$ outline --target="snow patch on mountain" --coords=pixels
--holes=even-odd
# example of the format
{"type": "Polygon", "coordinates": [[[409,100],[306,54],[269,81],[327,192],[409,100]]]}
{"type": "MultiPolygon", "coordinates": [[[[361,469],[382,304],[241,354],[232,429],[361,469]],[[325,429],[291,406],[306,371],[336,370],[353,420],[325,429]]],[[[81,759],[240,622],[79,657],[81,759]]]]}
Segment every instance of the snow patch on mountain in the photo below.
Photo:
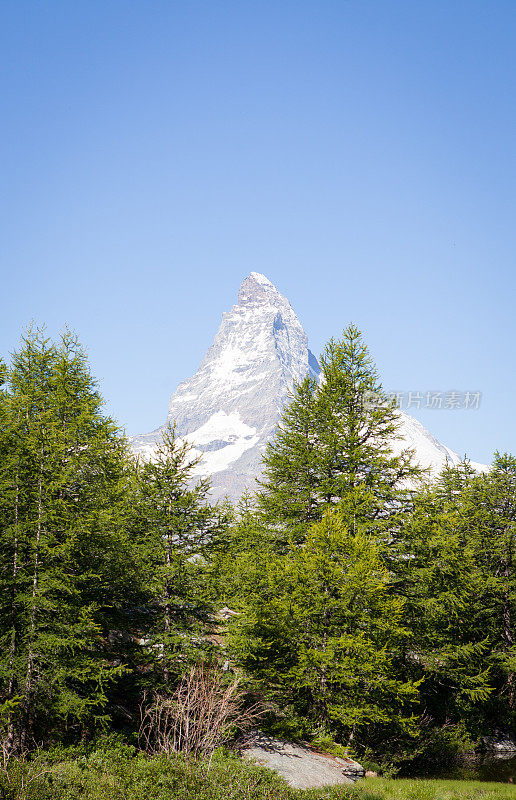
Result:
{"type": "Polygon", "coordinates": [[[221,411],[212,415],[206,423],[186,438],[202,456],[202,461],[194,471],[200,475],[210,475],[228,469],[231,464],[239,459],[248,450],[254,447],[259,442],[259,438],[254,427],[245,424],[236,411],[230,414],[221,411]]]}

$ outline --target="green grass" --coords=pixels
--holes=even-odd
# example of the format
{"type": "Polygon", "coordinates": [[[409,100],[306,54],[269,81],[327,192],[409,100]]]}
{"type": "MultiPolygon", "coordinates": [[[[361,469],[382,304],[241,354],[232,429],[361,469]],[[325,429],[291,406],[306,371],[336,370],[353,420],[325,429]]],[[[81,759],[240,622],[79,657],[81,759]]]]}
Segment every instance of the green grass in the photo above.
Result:
{"type": "Polygon", "coordinates": [[[148,757],[123,744],[111,749],[97,750],[89,754],[42,754],[30,764],[13,763],[10,774],[0,773],[0,800],[496,800],[516,798],[516,786],[503,784],[460,781],[373,778],[362,781],[355,786],[303,791],[292,789],[273,772],[241,760],[234,754],[217,752],[211,762],[195,762],[179,757],[170,760],[160,757],[148,757]]]}
{"type": "Polygon", "coordinates": [[[516,798],[516,787],[508,784],[485,782],[456,780],[390,779],[373,778],[368,779],[357,785],[362,793],[357,796],[364,800],[411,800],[498,800],[516,798]]]}
{"type": "Polygon", "coordinates": [[[456,780],[390,779],[374,778],[366,780],[359,784],[362,795],[357,795],[363,800],[377,800],[422,800],[496,800],[516,798],[516,787],[508,784],[485,782],[456,780]]]}

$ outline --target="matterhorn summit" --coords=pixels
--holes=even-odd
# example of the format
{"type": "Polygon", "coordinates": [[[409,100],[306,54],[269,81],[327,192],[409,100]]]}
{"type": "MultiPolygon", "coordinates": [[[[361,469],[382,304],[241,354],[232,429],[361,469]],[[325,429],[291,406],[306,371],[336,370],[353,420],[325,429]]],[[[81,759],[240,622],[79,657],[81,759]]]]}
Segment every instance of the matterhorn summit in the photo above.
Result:
{"type": "MultiPolygon", "coordinates": [[[[184,437],[204,456],[199,472],[212,476],[212,490],[215,497],[227,495],[236,499],[246,487],[253,488],[255,478],[260,472],[261,457],[266,444],[272,435],[294,381],[301,381],[309,372],[316,378],[320,372],[317,360],[309,350],[307,336],[289,302],[264,275],[253,271],[240,286],[237,304],[228,312],[224,313],[219,331],[195,375],[181,383],[170,399],[168,421],[175,421],[177,436],[184,437]]],[[[155,445],[161,433],[159,429],[151,433],[133,437],[132,446],[135,452],[152,457],[155,445]]]]}
{"type": "MultiPolygon", "coordinates": [[[[167,421],[175,422],[177,435],[187,440],[202,457],[197,474],[211,476],[213,498],[228,496],[235,501],[246,488],[256,489],[255,480],[261,473],[261,458],[268,440],[272,437],[294,381],[302,381],[308,373],[317,378],[320,371],[317,360],[308,348],[307,335],[289,302],[264,275],[252,271],[240,286],[237,304],[223,314],[221,326],[196,374],[181,383],[171,397],[167,421]]],[[[395,452],[407,447],[414,448],[418,463],[436,473],[447,463],[455,464],[460,461],[459,456],[436,440],[416,419],[400,410],[401,436],[394,444],[395,452]]],[[[132,437],[131,444],[135,453],[152,458],[162,428],[150,433],[132,437]]]]}

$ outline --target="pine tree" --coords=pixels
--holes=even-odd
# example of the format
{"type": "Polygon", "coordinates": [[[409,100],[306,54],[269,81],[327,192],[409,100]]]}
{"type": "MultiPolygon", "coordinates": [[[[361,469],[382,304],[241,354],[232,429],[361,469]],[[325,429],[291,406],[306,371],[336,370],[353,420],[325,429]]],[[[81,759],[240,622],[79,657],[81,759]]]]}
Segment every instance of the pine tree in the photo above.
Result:
{"type": "Polygon", "coordinates": [[[102,414],[102,402],[88,369],[85,356],[75,336],[66,332],[56,346],[39,331],[29,331],[11,362],[1,400],[2,425],[0,434],[2,503],[0,508],[1,580],[0,634],[2,641],[0,685],[6,700],[22,697],[17,718],[10,721],[11,745],[26,748],[34,735],[45,736],[59,720],[71,730],[106,719],[107,689],[124,667],[115,665],[107,634],[135,587],[132,550],[119,516],[123,501],[128,448],[113,422],[102,414]]]}
{"type": "Polygon", "coordinates": [[[392,453],[392,444],[399,434],[399,421],[397,412],[383,391],[371,357],[358,329],[350,324],[339,341],[331,340],[326,347],[321,360],[322,375],[320,384],[309,377],[295,387],[292,401],[285,409],[275,437],[267,448],[264,460],[264,476],[258,498],[261,508],[267,517],[296,540],[302,540],[308,526],[352,491],[361,487],[372,492],[376,500],[373,517],[385,516],[397,512],[404,507],[410,494],[410,487],[422,473],[412,462],[412,453],[405,449],[399,456],[392,453]]]}
{"type": "Polygon", "coordinates": [[[276,556],[249,566],[249,593],[233,635],[233,646],[239,662],[266,695],[308,722],[309,732],[329,733],[348,746],[359,747],[384,737],[410,731],[413,726],[411,707],[417,698],[417,684],[396,674],[394,666],[395,655],[409,635],[403,624],[403,600],[393,595],[379,540],[372,525],[358,525],[354,533],[349,526],[353,519],[343,508],[326,513],[322,521],[310,527],[303,547],[293,549],[287,556],[276,556]]]}
{"type": "Polygon", "coordinates": [[[185,669],[189,662],[201,659],[212,646],[208,637],[211,619],[210,592],[205,580],[212,552],[218,548],[220,536],[228,524],[228,508],[208,503],[209,483],[207,479],[194,480],[194,472],[201,458],[192,456],[190,445],[176,437],[172,424],[163,433],[154,459],[140,464],[137,477],[138,485],[136,500],[136,524],[145,540],[153,575],[151,588],[154,598],[154,613],[149,629],[148,643],[157,655],[155,668],[166,685],[174,681],[185,669]]]}
{"type": "Polygon", "coordinates": [[[216,549],[214,549],[209,562],[207,578],[211,588],[213,598],[219,605],[228,606],[236,610],[242,608],[247,594],[257,589],[254,577],[257,564],[266,563],[268,558],[273,558],[277,549],[275,534],[257,512],[254,495],[250,492],[245,492],[234,508],[229,509],[228,518],[228,526],[216,549]],[[249,574],[253,575],[252,586],[249,582],[249,574]],[[250,573],[250,563],[253,571],[250,573]]]}
{"type": "Polygon", "coordinates": [[[477,563],[495,586],[490,599],[491,613],[484,627],[490,634],[490,648],[494,671],[498,674],[500,693],[506,696],[508,707],[513,715],[516,710],[516,458],[508,454],[501,454],[496,452],[491,470],[487,474],[479,475],[470,481],[462,495],[462,512],[468,526],[468,536],[475,539],[477,550],[477,563]]]}
{"type": "Polygon", "coordinates": [[[276,522],[281,519],[289,528],[302,530],[321,517],[321,478],[318,466],[320,458],[318,450],[321,444],[318,434],[319,425],[316,413],[318,385],[314,378],[308,376],[299,385],[295,385],[292,400],[285,408],[274,438],[267,446],[264,461],[265,469],[258,500],[259,504],[266,512],[267,517],[276,522]]]}
{"type": "Polygon", "coordinates": [[[405,668],[416,678],[422,678],[421,701],[425,709],[427,735],[445,725],[448,731],[466,732],[474,739],[496,727],[514,725],[514,706],[516,577],[513,553],[516,517],[516,458],[497,454],[492,469],[485,475],[476,474],[467,462],[445,469],[435,485],[428,487],[415,498],[414,512],[405,518],[402,533],[398,540],[398,558],[390,561],[394,573],[396,591],[405,597],[406,624],[411,631],[410,645],[405,655],[405,668]]]}
{"type": "Polygon", "coordinates": [[[405,597],[405,622],[411,633],[409,646],[405,654],[405,667],[413,677],[422,679],[421,692],[427,727],[469,725],[478,716],[494,690],[491,673],[490,642],[490,619],[497,590],[496,579],[481,567],[478,557],[478,537],[464,514],[464,494],[472,478],[467,477],[460,466],[453,472],[448,468],[438,486],[425,489],[416,499],[414,512],[406,518],[403,530],[403,548],[398,559],[390,563],[396,576],[396,591],[405,597]]]}

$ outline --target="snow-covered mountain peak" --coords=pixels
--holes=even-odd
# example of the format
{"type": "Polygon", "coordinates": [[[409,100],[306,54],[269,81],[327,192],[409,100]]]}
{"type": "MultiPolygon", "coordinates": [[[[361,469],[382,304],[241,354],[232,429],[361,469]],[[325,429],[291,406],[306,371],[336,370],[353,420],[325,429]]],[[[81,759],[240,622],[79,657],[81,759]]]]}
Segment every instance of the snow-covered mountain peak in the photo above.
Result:
{"type": "MultiPolygon", "coordinates": [[[[273,433],[294,381],[301,381],[308,373],[317,376],[319,372],[318,362],[309,350],[306,333],[289,302],[263,274],[253,271],[241,284],[236,305],[222,315],[222,322],[213,342],[195,374],[180,384],[170,399],[168,421],[176,422],[176,432],[181,437],[186,437],[203,456],[202,472],[211,475],[216,496],[227,493],[236,498],[246,486],[251,486],[260,471],[261,456],[266,443],[273,433]]],[[[151,456],[160,433],[160,429],[151,433],[133,437],[133,450],[151,456]]]]}
{"type": "Polygon", "coordinates": [[[243,281],[240,287],[238,295],[238,306],[244,306],[253,304],[274,306],[278,308],[291,309],[289,302],[263,274],[255,272],[251,272],[249,276],[243,281]]]}
{"type": "MultiPolygon", "coordinates": [[[[309,350],[307,336],[290,303],[262,273],[252,272],[241,284],[236,305],[222,315],[222,322],[213,342],[196,373],[180,384],[171,396],[167,421],[175,422],[177,435],[187,439],[203,459],[198,469],[198,473],[211,476],[214,497],[228,495],[236,500],[245,488],[255,489],[255,478],[260,475],[262,455],[267,442],[273,435],[283,407],[295,381],[302,381],[308,373],[318,379],[320,370],[317,360],[309,350]]],[[[394,444],[395,452],[407,446],[415,449],[417,461],[435,473],[446,463],[458,463],[459,457],[435,439],[417,420],[402,412],[400,416],[402,438],[394,444]]],[[[152,458],[162,428],[151,433],[132,437],[133,451],[152,458]]]]}
{"type": "Polygon", "coordinates": [[[252,271],[249,276],[251,278],[257,282],[263,285],[269,286],[273,286],[272,282],[264,275],[261,273],[252,271]]]}

